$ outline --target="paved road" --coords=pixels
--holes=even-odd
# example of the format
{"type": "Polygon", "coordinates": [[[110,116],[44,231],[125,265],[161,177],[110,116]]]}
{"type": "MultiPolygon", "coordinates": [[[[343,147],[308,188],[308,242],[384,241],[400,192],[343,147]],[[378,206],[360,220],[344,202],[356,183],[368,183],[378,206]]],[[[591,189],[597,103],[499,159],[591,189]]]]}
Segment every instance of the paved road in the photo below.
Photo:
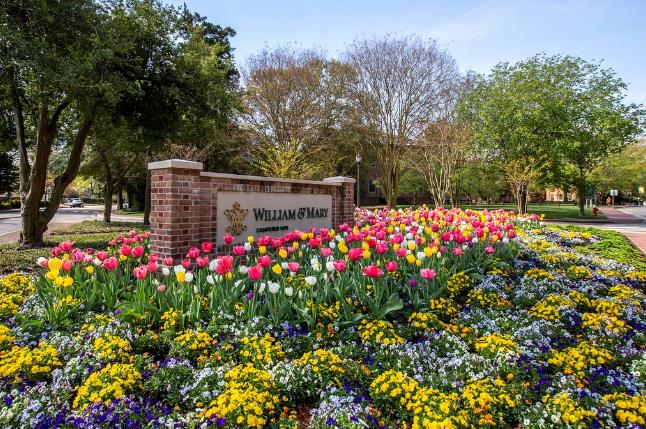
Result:
{"type": "MultiPolygon", "coordinates": [[[[103,220],[103,206],[97,205],[88,205],[82,208],[61,207],[50,223],[50,225],[72,224],[80,222],[84,220],[103,220]]],[[[0,240],[5,236],[15,234],[19,232],[21,223],[20,213],[20,209],[11,209],[13,210],[0,211],[0,240]]],[[[130,216],[114,216],[113,214],[112,219],[114,220],[135,221],[142,219],[130,216]]]]}

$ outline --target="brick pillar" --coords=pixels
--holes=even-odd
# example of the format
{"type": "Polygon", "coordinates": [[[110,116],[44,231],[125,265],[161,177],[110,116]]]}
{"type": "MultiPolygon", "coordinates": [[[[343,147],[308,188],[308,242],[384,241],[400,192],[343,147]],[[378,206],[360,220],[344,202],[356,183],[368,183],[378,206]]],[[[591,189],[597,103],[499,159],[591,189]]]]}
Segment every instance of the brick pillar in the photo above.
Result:
{"type": "Polygon", "coordinates": [[[203,192],[200,173],[203,169],[203,163],[174,159],[150,163],[148,167],[151,172],[151,240],[150,245],[151,251],[161,256],[184,257],[188,249],[192,246],[197,246],[205,239],[203,227],[210,219],[209,201],[210,195],[203,192]]]}
{"type": "Polygon", "coordinates": [[[341,224],[354,222],[354,213],[355,203],[354,196],[356,179],[341,176],[337,176],[323,179],[324,182],[339,183],[340,185],[333,195],[332,220],[332,226],[335,227],[341,224]]]}

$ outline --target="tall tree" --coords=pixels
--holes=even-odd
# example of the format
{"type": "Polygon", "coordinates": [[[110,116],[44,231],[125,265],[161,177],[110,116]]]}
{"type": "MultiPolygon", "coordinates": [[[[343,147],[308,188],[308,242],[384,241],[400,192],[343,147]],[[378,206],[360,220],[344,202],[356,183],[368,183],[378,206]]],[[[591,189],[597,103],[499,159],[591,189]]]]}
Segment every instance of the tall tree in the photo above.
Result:
{"type": "Polygon", "coordinates": [[[354,118],[365,130],[366,143],[374,150],[381,176],[379,180],[386,195],[387,204],[391,207],[396,207],[400,181],[408,146],[419,138],[429,122],[436,119],[445,95],[458,73],[455,61],[447,52],[439,48],[435,41],[412,37],[395,38],[387,37],[381,39],[360,40],[352,44],[344,55],[344,61],[353,68],[354,75],[348,85],[348,98],[353,107],[352,112],[354,118]]]}
{"type": "Polygon", "coordinates": [[[339,91],[346,67],[336,62],[328,61],[322,53],[315,50],[298,50],[291,46],[280,46],[273,49],[266,48],[249,58],[243,73],[245,91],[243,99],[245,108],[241,117],[241,124],[249,133],[253,143],[251,153],[254,164],[262,174],[269,176],[301,178],[317,177],[329,169],[327,153],[328,146],[324,137],[326,131],[335,126],[339,116],[341,95],[339,91]]]}
{"type": "Polygon", "coordinates": [[[227,92],[229,88],[208,80],[205,73],[193,73],[198,65],[211,70],[216,68],[227,82],[232,79],[230,59],[217,56],[227,49],[219,46],[213,50],[200,49],[202,41],[206,45],[229,31],[204,22],[201,18],[182,10],[162,5],[159,1],[133,0],[96,2],[91,0],[72,0],[63,2],[48,0],[13,0],[0,4],[0,37],[2,41],[0,89],[11,110],[20,161],[20,185],[22,220],[21,243],[26,246],[38,245],[49,222],[57,211],[64,192],[78,172],[84,147],[95,123],[106,118],[125,121],[143,136],[140,146],[146,147],[161,142],[180,129],[197,114],[219,112],[228,116],[228,96],[200,104],[205,98],[198,96],[208,90],[219,94],[227,92]],[[62,172],[56,176],[48,207],[40,211],[51,153],[65,147],[69,156],[62,172]],[[209,57],[204,54],[213,54],[219,61],[206,64],[209,57]],[[190,110],[184,100],[190,100],[190,110]]]}

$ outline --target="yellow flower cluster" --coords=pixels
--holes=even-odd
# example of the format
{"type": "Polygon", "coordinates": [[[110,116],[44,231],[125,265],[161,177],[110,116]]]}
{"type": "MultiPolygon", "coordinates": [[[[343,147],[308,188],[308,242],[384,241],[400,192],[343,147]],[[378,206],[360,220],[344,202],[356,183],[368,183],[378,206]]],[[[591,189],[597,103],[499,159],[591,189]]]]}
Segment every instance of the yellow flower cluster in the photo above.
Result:
{"type": "Polygon", "coordinates": [[[559,234],[562,238],[570,239],[577,238],[588,239],[592,238],[592,234],[588,232],[566,231],[564,231],[559,234]]]}
{"type": "Polygon", "coordinates": [[[575,306],[581,310],[586,310],[592,308],[592,301],[584,294],[576,290],[571,290],[568,295],[568,296],[572,301],[575,305],[575,306]]]}
{"type": "Polygon", "coordinates": [[[23,275],[19,273],[13,273],[0,278],[0,317],[11,317],[15,315],[24,301],[25,297],[33,293],[34,289],[30,281],[31,277],[23,275]]]}
{"type": "Polygon", "coordinates": [[[590,269],[586,267],[573,265],[567,268],[566,272],[567,276],[571,279],[578,280],[590,279],[592,277],[592,273],[590,269]]]}
{"type": "Polygon", "coordinates": [[[601,313],[584,313],[582,316],[582,325],[594,330],[611,332],[617,334],[623,334],[629,331],[631,327],[627,325],[625,321],[613,315],[601,313]]]}
{"type": "Polygon", "coordinates": [[[132,364],[110,363],[103,369],[93,372],[79,388],[73,403],[73,408],[84,408],[96,402],[101,402],[107,405],[113,400],[121,398],[128,392],[134,389],[141,382],[141,375],[132,364]]]}
{"type": "Polygon", "coordinates": [[[81,337],[86,334],[92,332],[96,329],[97,325],[100,326],[107,326],[110,322],[114,320],[112,317],[100,314],[94,314],[94,322],[88,323],[83,324],[79,330],[78,336],[81,337]]]}
{"type": "Polygon", "coordinates": [[[447,294],[452,298],[454,298],[461,295],[465,292],[470,289],[475,285],[475,281],[473,279],[463,272],[460,272],[453,275],[448,279],[446,289],[447,294]]]}
{"type": "Polygon", "coordinates": [[[240,427],[260,429],[273,421],[280,403],[279,396],[271,392],[273,385],[270,374],[266,371],[257,369],[251,364],[238,365],[225,374],[225,390],[203,410],[199,414],[200,418],[207,419],[224,418],[240,427]]]}
{"type": "Polygon", "coordinates": [[[446,325],[438,319],[437,315],[430,313],[426,313],[416,312],[412,313],[408,320],[412,327],[419,331],[425,331],[442,328],[446,325]]]}
{"type": "Polygon", "coordinates": [[[602,398],[606,401],[610,402],[614,405],[616,417],[622,425],[634,424],[643,427],[646,423],[646,395],[630,395],[626,393],[616,393],[607,395],[602,398]]]}
{"type": "Polygon", "coordinates": [[[614,359],[611,353],[607,350],[584,341],[575,346],[567,348],[561,351],[556,350],[552,352],[552,356],[548,359],[548,363],[561,368],[564,374],[573,374],[580,378],[584,376],[590,366],[597,365],[601,365],[613,361],[614,359]]]}
{"type": "Polygon", "coordinates": [[[80,300],[76,299],[71,295],[67,295],[62,298],[59,299],[55,302],[54,307],[57,311],[65,307],[76,307],[80,306],[82,302],[80,300]]]}
{"type": "Polygon", "coordinates": [[[62,365],[55,348],[47,342],[41,341],[36,348],[13,346],[10,350],[5,353],[0,354],[0,378],[9,378],[14,377],[14,381],[19,382],[19,374],[24,374],[27,379],[34,380],[40,379],[50,374],[52,370],[62,365]]]}
{"type": "Polygon", "coordinates": [[[488,292],[481,289],[473,289],[468,293],[467,298],[467,302],[470,304],[477,304],[482,307],[489,308],[500,308],[509,307],[513,304],[510,301],[504,298],[496,292],[488,292]]]}
{"type": "Polygon", "coordinates": [[[284,354],[281,343],[279,342],[269,334],[266,334],[262,337],[244,337],[240,339],[240,351],[239,353],[243,361],[256,364],[260,366],[271,363],[283,357],[284,354]]]}
{"type": "Polygon", "coordinates": [[[109,333],[108,333],[96,339],[93,344],[93,348],[100,357],[107,360],[112,360],[120,362],[128,362],[132,360],[131,351],[132,353],[132,348],[128,340],[109,333]]]}
{"type": "Polygon", "coordinates": [[[636,289],[623,285],[619,284],[611,287],[609,291],[609,295],[621,300],[626,301],[631,301],[631,304],[640,305],[639,300],[644,299],[644,294],[640,291],[636,289]]]}
{"type": "Polygon", "coordinates": [[[559,308],[568,307],[574,307],[575,305],[573,301],[569,297],[562,294],[551,294],[546,297],[537,303],[530,309],[530,313],[535,317],[547,320],[557,320],[560,316],[559,308]]]}
{"type": "Polygon", "coordinates": [[[46,278],[52,282],[55,286],[60,287],[67,287],[71,286],[74,282],[73,278],[67,274],[61,275],[60,273],[62,266],[62,261],[59,257],[49,258],[48,265],[49,271],[45,275],[46,278]]]}
{"type": "Polygon", "coordinates": [[[373,396],[384,397],[387,401],[397,403],[404,407],[411,403],[419,387],[418,382],[400,371],[392,370],[388,370],[375,378],[369,386],[373,392],[373,396]]]}
{"type": "Polygon", "coordinates": [[[320,304],[318,307],[318,312],[319,318],[324,319],[322,320],[332,321],[336,320],[339,316],[341,309],[341,302],[337,300],[334,304],[320,304]]]}
{"type": "Polygon", "coordinates": [[[621,303],[607,299],[598,299],[596,300],[592,300],[590,304],[593,309],[597,312],[612,315],[619,317],[623,312],[623,306],[621,303]]]}
{"type": "Polygon", "coordinates": [[[518,345],[509,336],[496,333],[486,335],[477,339],[475,347],[478,352],[495,354],[498,353],[512,353],[518,351],[518,345]]]}
{"type": "Polygon", "coordinates": [[[441,298],[430,299],[428,304],[429,312],[436,314],[440,317],[444,316],[445,320],[449,320],[458,314],[459,311],[454,301],[443,297],[439,297],[441,298]]]}
{"type": "Polygon", "coordinates": [[[545,240],[537,240],[528,244],[528,247],[533,250],[540,251],[546,250],[548,249],[557,247],[556,245],[545,240]]]}
{"type": "Polygon", "coordinates": [[[627,273],[624,277],[629,280],[633,280],[637,281],[641,283],[646,283],[646,272],[644,271],[632,271],[634,272],[627,273]]]}
{"type": "Polygon", "coordinates": [[[473,427],[494,426],[503,426],[504,417],[509,411],[517,406],[519,402],[519,395],[513,395],[508,391],[508,387],[502,379],[498,378],[493,381],[487,379],[475,380],[469,381],[463,390],[462,397],[465,399],[468,410],[472,412],[476,420],[472,422],[473,427]]]}
{"type": "Polygon", "coordinates": [[[164,312],[161,317],[161,321],[163,322],[162,330],[173,330],[177,324],[178,315],[177,311],[172,308],[170,308],[164,312]]]}
{"type": "Polygon", "coordinates": [[[5,325],[0,325],[0,351],[5,350],[5,349],[10,347],[15,339],[15,336],[12,335],[12,332],[10,328],[5,325]]]}
{"type": "Polygon", "coordinates": [[[337,377],[345,373],[345,361],[336,354],[334,352],[323,349],[318,349],[311,352],[307,352],[300,358],[295,361],[295,365],[305,366],[309,366],[314,373],[323,377],[326,377],[334,380],[336,384],[341,384],[337,377]]]}
{"type": "Polygon", "coordinates": [[[534,278],[532,279],[541,280],[545,279],[551,281],[555,280],[555,278],[553,274],[545,270],[538,268],[531,268],[525,272],[525,277],[534,278]]]}
{"type": "Polygon", "coordinates": [[[175,340],[176,345],[183,349],[200,352],[206,351],[211,346],[215,345],[215,340],[207,333],[198,328],[187,330],[175,337],[174,342],[175,340]]]}
{"type": "Polygon", "coordinates": [[[406,341],[396,334],[394,326],[389,321],[379,320],[372,321],[362,320],[359,326],[359,333],[362,343],[369,343],[387,345],[393,345],[402,344],[406,341]]]}
{"type": "Polygon", "coordinates": [[[568,427],[577,428],[581,428],[588,427],[588,421],[596,416],[596,413],[585,409],[572,398],[570,393],[562,392],[554,395],[547,395],[543,397],[543,402],[551,413],[559,415],[561,419],[568,427]]]}

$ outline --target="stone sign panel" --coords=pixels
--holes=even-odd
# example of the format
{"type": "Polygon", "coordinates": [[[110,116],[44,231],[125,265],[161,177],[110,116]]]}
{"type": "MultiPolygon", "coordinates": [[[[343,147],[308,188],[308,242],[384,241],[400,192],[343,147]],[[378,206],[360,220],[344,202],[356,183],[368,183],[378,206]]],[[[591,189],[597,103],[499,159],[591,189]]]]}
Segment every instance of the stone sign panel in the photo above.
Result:
{"type": "Polygon", "coordinates": [[[332,195],[328,194],[263,193],[257,192],[241,192],[219,191],[217,195],[217,244],[224,244],[223,238],[226,233],[231,233],[237,240],[245,240],[248,235],[260,236],[264,235],[279,236],[294,230],[309,231],[310,227],[322,228],[332,228],[332,195]]]}

